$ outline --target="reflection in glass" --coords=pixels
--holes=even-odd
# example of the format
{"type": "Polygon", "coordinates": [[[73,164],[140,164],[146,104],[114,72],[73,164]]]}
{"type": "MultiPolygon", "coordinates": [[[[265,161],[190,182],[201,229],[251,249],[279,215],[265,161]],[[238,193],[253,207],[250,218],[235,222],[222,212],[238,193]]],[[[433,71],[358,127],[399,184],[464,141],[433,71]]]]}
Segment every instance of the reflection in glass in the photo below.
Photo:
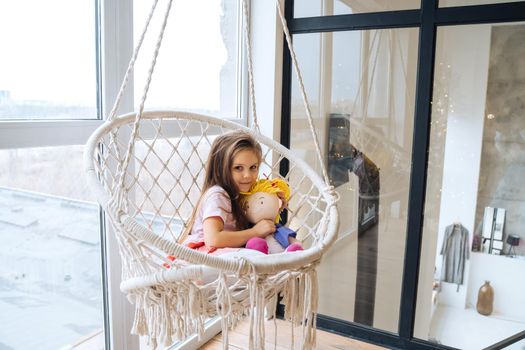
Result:
{"type": "Polygon", "coordinates": [[[52,148],[14,149],[0,151],[0,189],[0,281],[0,348],[13,349],[64,349],[79,343],[94,349],[104,349],[104,343],[99,206],[91,201],[91,197],[84,184],[81,162],[82,145],[52,148]]]}
{"type": "Polygon", "coordinates": [[[417,304],[415,336],[461,349],[478,349],[487,347],[525,328],[525,281],[519,278],[525,270],[525,248],[519,244],[515,245],[512,256],[508,256],[509,246],[525,238],[525,193],[523,185],[525,174],[525,100],[525,70],[522,63],[524,55],[525,25],[521,23],[509,25],[479,25],[439,28],[437,39],[428,170],[422,247],[417,304]],[[493,291],[493,306],[478,309],[480,292],[489,284],[493,291]],[[456,225],[463,229],[450,231],[456,225]]]}
{"type": "Polygon", "coordinates": [[[330,0],[326,1],[316,0],[294,0],[294,18],[321,16],[339,15],[374,12],[393,11],[412,9],[420,9],[420,0],[381,0],[377,1],[361,0],[330,0]]]}
{"type": "MultiPolygon", "coordinates": [[[[320,286],[319,312],[325,315],[376,327],[390,331],[397,331],[406,227],[406,216],[414,104],[415,64],[417,49],[417,29],[392,30],[295,35],[294,40],[317,130],[321,138],[330,179],[341,197],[339,202],[340,222],[339,240],[324,258],[319,270],[320,286]]],[[[318,166],[306,121],[303,107],[297,84],[292,81],[292,150],[305,159],[314,167],[318,166]]]]}

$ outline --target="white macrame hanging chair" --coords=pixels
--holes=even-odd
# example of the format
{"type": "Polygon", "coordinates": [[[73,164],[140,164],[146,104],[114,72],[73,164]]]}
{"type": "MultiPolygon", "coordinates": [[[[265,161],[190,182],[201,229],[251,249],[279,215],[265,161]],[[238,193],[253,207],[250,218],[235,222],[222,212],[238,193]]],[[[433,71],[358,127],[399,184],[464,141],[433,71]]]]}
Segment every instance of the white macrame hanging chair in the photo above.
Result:
{"type": "Polygon", "coordinates": [[[179,111],[144,111],[144,105],[172,3],[168,1],[140,106],[138,112],[115,116],[158,0],[155,0],[129,65],[116,100],[106,122],[93,133],[86,144],[84,159],[89,184],[106,213],[116,237],[122,262],[121,290],[135,306],[134,322],[131,333],[148,337],[150,345],[155,348],[161,344],[167,346],[192,334],[204,335],[204,322],[210,317],[221,316],[224,349],[228,347],[228,329],[245,316],[250,317],[249,349],[263,349],[265,344],[264,309],[280,295],[285,308],[285,317],[293,326],[302,325],[301,349],[314,348],[318,290],[316,268],[323,254],[336,240],[338,226],[337,195],[329,183],[296,58],[279,0],[277,6],[292,58],[324,180],[306,163],[277,142],[260,134],[256,116],[247,3],[243,0],[245,42],[247,51],[250,102],[254,123],[251,129],[238,124],[210,116],[179,111]],[[243,130],[250,133],[263,146],[263,162],[261,167],[267,176],[284,178],[292,189],[286,225],[297,232],[305,247],[304,251],[267,255],[244,255],[212,256],[189,248],[180,244],[192,226],[192,214],[199,200],[207,153],[215,136],[231,130],[243,130]],[[282,173],[281,164],[286,164],[286,173],[282,173]]]}

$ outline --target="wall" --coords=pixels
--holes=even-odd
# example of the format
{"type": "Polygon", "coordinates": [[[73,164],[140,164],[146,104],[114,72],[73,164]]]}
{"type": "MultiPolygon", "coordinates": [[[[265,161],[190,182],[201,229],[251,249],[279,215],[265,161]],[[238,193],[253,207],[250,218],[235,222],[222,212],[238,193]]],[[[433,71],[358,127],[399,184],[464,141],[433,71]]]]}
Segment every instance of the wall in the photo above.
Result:
{"type": "MultiPolygon", "coordinates": [[[[525,255],[525,232],[523,228],[525,224],[525,189],[522,182],[525,177],[525,112],[525,67],[523,59],[525,55],[525,25],[505,25],[493,26],[492,32],[486,110],[487,115],[492,114],[492,118],[485,118],[485,126],[483,136],[483,144],[476,216],[476,223],[481,223],[485,206],[505,208],[506,212],[504,234],[514,234],[521,237],[522,243],[516,250],[517,254],[525,255]]],[[[503,252],[507,252],[506,246],[503,252]]]]}
{"type": "MultiPolygon", "coordinates": [[[[254,84],[258,122],[262,134],[279,141],[280,137],[282,66],[283,33],[281,24],[276,13],[275,4],[264,1],[251,1],[251,8],[252,14],[251,18],[252,32],[252,56],[253,62],[254,84]]],[[[248,111],[248,106],[243,107],[248,111]]],[[[244,83],[247,84],[247,76],[244,83]]],[[[247,98],[244,103],[248,104],[247,98]]]]}

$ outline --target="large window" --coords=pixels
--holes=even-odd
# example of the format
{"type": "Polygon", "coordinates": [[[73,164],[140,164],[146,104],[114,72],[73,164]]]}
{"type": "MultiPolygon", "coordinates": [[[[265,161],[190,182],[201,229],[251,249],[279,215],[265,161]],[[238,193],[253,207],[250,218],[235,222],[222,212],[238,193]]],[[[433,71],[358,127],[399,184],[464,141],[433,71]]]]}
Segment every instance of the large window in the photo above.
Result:
{"type": "Polygon", "coordinates": [[[104,348],[105,336],[102,254],[104,243],[101,238],[100,209],[88,188],[83,174],[82,153],[86,137],[99,122],[99,103],[97,33],[98,13],[96,0],[73,1],[47,1],[1,2],[0,7],[0,25],[3,53],[0,60],[0,206],[0,321],[0,347],[11,349],[39,348],[44,349],[75,348],[79,343],[104,348]]]}
{"type": "MultiPolygon", "coordinates": [[[[0,240],[0,348],[17,349],[35,348],[42,349],[88,348],[99,349],[138,349],[138,339],[129,335],[133,319],[132,307],[119,289],[120,278],[119,253],[110,229],[105,233],[100,209],[84,178],[83,147],[88,137],[110,112],[133,51],[134,41],[141,32],[152,2],[127,0],[32,1],[2,2],[0,6],[0,25],[2,52],[0,59],[0,240]]],[[[242,86],[239,43],[239,3],[232,1],[175,1],[173,7],[146,108],[174,108],[207,113],[226,118],[242,118],[242,86]]],[[[166,1],[159,1],[158,8],[131,81],[135,87],[125,91],[118,113],[130,112],[138,105],[166,1]]]]}
{"type": "MultiPolygon", "coordinates": [[[[235,0],[195,0],[173,2],[155,69],[154,75],[145,105],[147,109],[173,108],[216,115],[226,118],[241,118],[239,99],[240,75],[240,21],[239,10],[240,2],[235,0]]],[[[148,71],[166,9],[163,2],[159,2],[156,12],[144,41],[143,47],[135,68],[135,84],[134,95],[136,108],[140,103],[148,71]]],[[[135,44],[139,40],[151,5],[149,1],[134,0],[134,34],[135,44]]]]}

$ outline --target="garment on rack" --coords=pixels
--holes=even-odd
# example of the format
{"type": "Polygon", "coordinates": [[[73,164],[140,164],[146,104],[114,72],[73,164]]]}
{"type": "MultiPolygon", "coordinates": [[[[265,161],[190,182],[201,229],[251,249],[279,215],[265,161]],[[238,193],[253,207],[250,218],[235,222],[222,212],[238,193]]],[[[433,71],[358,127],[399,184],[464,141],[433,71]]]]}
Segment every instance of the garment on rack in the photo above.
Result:
{"type": "Polygon", "coordinates": [[[469,231],[459,223],[455,223],[446,227],[442,245],[441,254],[443,257],[443,261],[441,271],[441,281],[457,284],[459,289],[459,285],[463,283],[463,277],[466,259],[469,259],[469,231]]]}

